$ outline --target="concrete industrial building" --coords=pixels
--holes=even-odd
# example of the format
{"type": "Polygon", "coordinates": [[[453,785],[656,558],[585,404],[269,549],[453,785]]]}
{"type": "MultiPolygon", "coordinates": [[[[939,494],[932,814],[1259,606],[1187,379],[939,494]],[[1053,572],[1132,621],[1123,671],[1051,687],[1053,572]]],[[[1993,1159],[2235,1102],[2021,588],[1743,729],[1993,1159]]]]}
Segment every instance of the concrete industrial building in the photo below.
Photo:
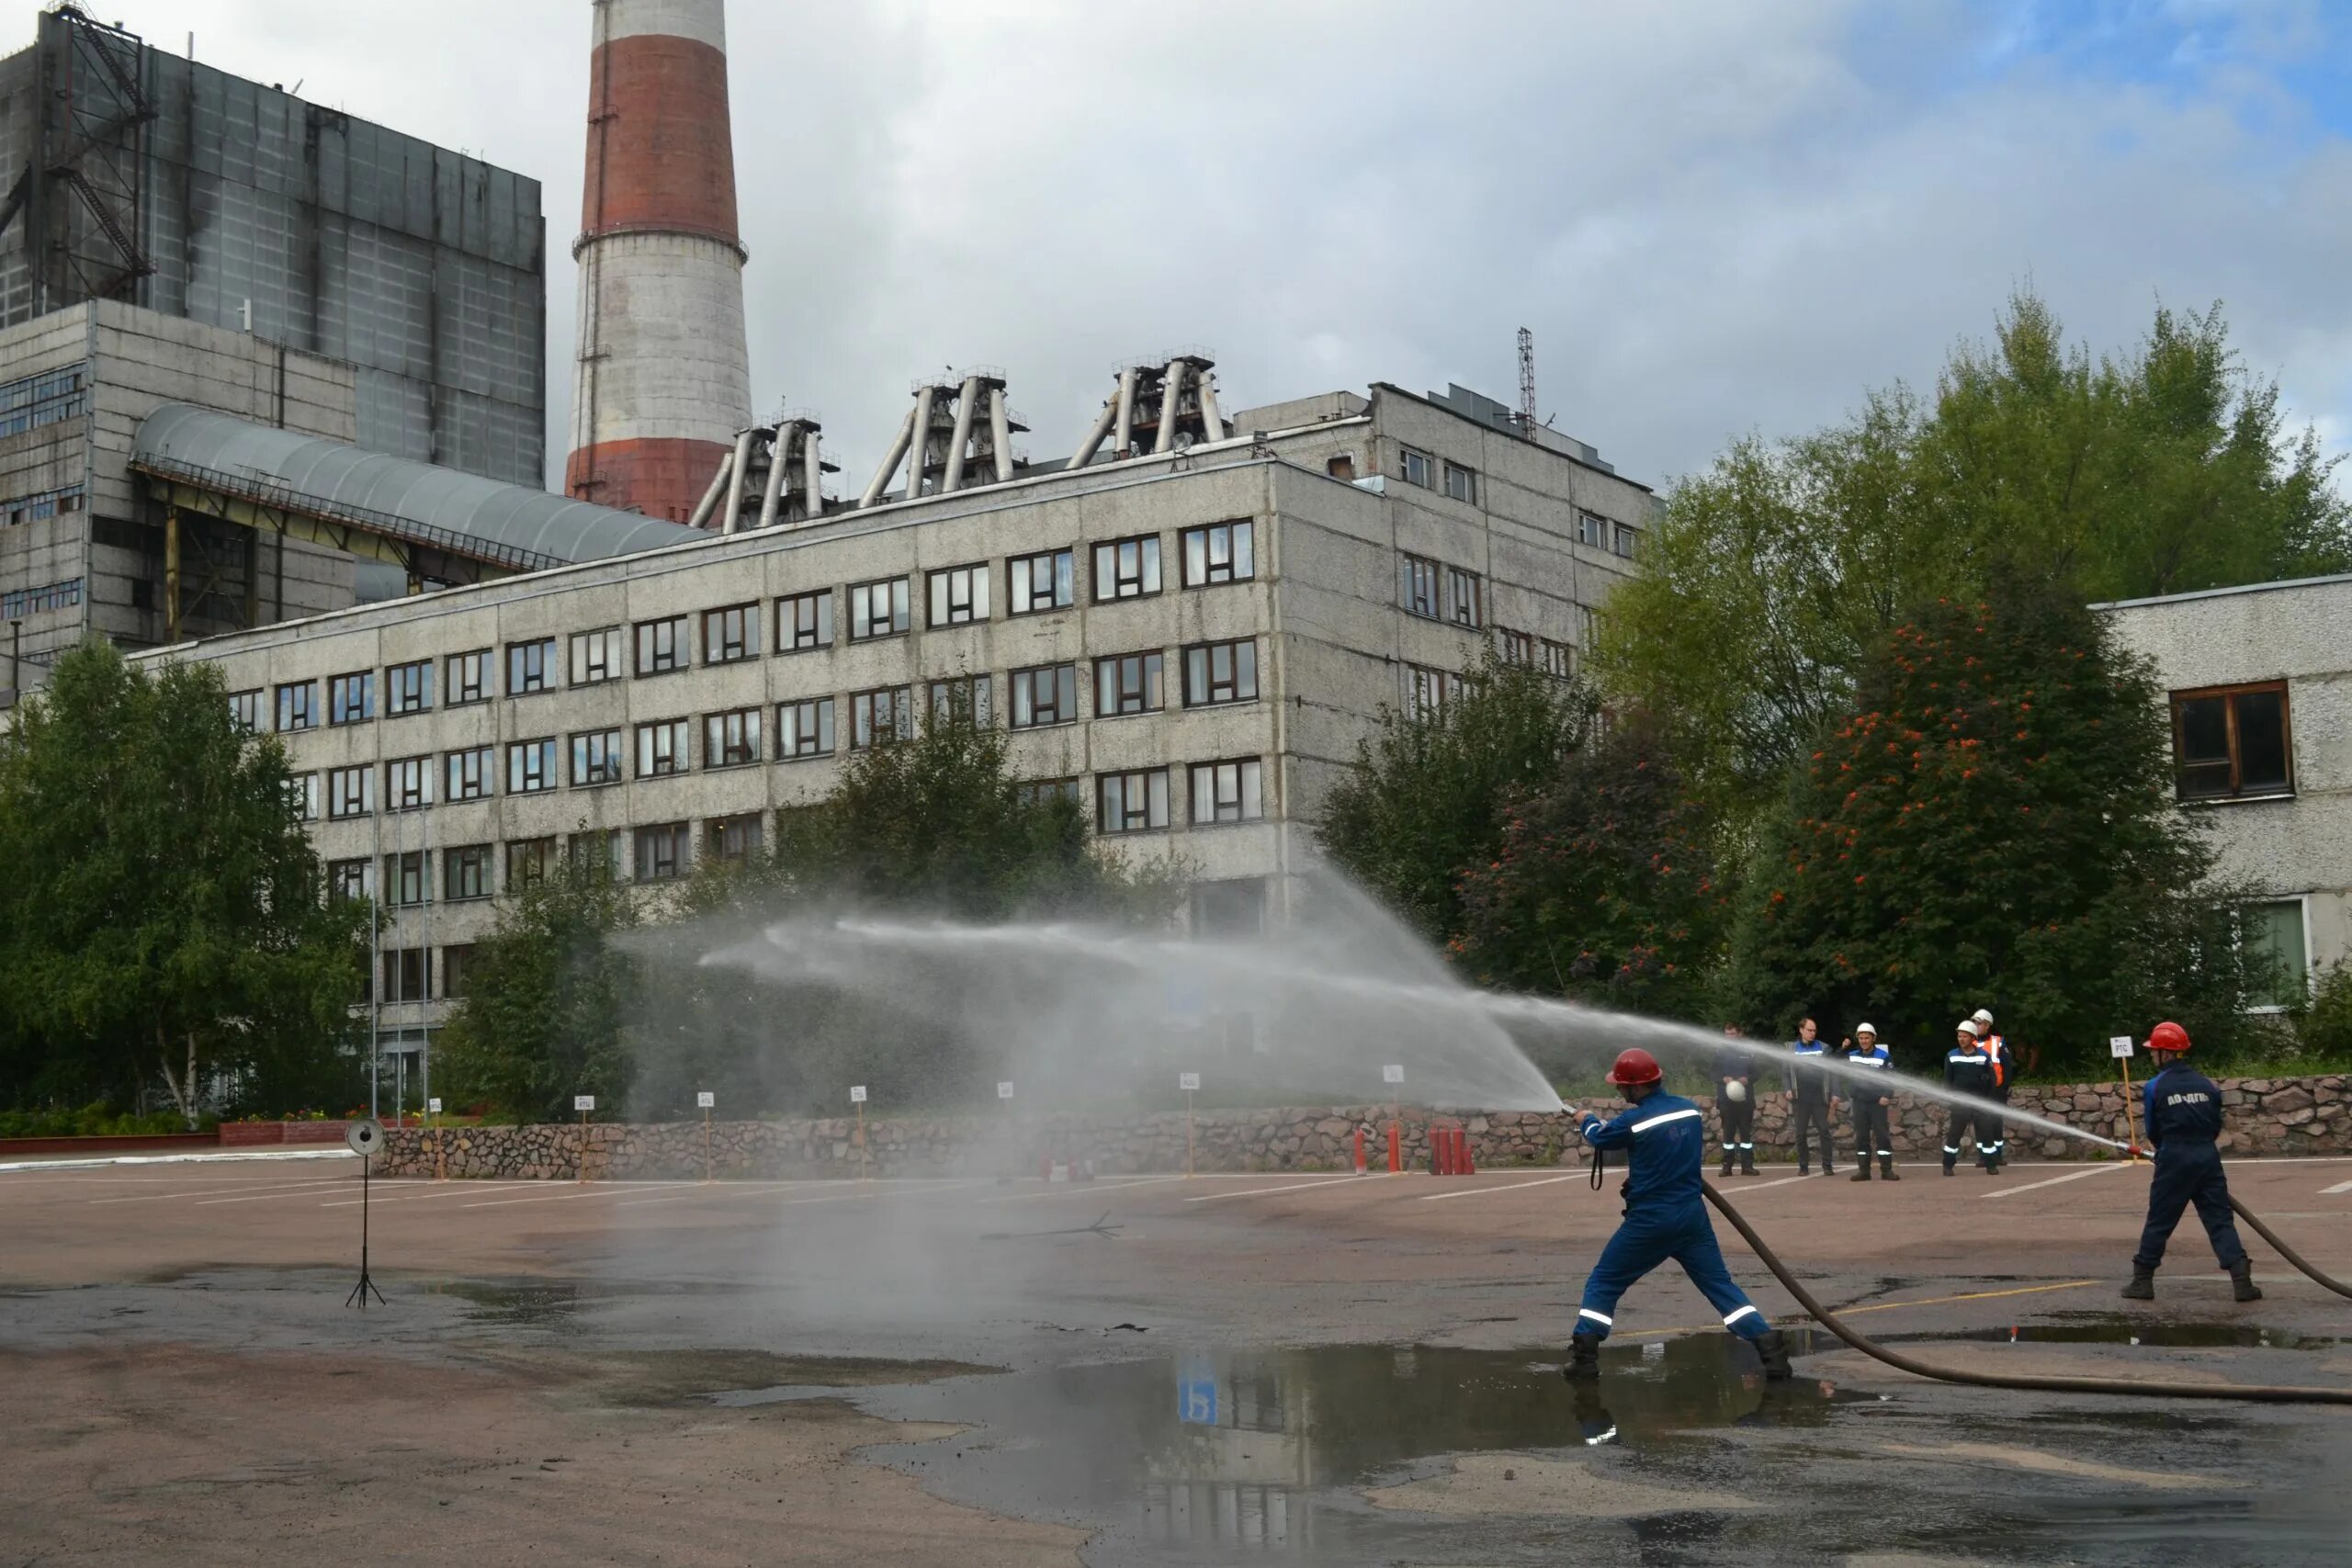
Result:
{"type": "Polygon", "coordinates": [[[1207,928],[1248,927],[1287,907],[1315,812],[1385,708],[1446,703],[1486,646],[1564,675],[1573,671],[1593,607],[1629,572],[1655,502],[1584,447],[1460,388],[1429,398],[1382,386],[1237,413],[1238,436],[832,513],[799,525],[694,536],[677,546],[312,616],[141,656],[217,661],[246,723],[279,733],[298,770],[319,850],[341,885],[374,894],[383,911],[375,1005],[387,1050],[414,1049],[462,985],[468,952],[492,922],[492,900],[568,852],[607,855],[627,880],[660,885],[686,874],[698,857],[752,853],[783,810],[826,794],[848,751],[901,734],[960,694],[1009,731],[1021,774],[1080,798],[1106,841],[1135,856],[1178,855],[1198,877],[1191,918],[1207,928]]]}
{"type": "Polygon", "coordinates": [[[572,249],[579,266],[579,330],[566,492],[575,497],[672,521],[687,521],[709,477],[752,420],[741,274],[746,254],[738,231],[722,0],[595,0],[582,231],[572,249]]]}
{"type": "Polygon", "coordinates": [[[2266,897],[2247,911],[2247,940],[2276,961],[2275,987],[2259,998],[2266,1011],[2285,1007],[2308,985],[2313,970],[2352,957],[2352,577],[2335,576],[2207,591],[2098,606],[2121,645],[2151,660],[2166,694],[2175,749],[2176,790],[2183,810],[2199,814],[2209,826],[2221,875],[2259,889],[2266,897]]]}

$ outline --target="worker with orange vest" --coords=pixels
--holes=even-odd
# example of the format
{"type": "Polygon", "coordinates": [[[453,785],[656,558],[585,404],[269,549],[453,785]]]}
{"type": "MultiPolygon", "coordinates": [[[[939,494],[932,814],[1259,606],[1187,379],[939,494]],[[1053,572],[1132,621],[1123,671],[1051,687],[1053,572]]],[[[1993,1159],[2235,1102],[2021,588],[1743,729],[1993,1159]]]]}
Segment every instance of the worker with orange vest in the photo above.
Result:
{"type": "MultiPolygon", "coordinates": [[[[1994,1016],[1987,1009],[1980,1008],[1972,1016],[1987,1055],[1991,1058],[1994,1084],[1992,1098],[2005,1107],[2009,1103],[2016,1064],[2005,1038],[1994,1030],[1994,1016]]],[[[1996,1162],[2006,1162],[2006,1118],[1996,1114],[1991,1121],[1996,1162]]]]}
{"type": "Polygon", "coordinates": [[[2120,1293],[2128,1300],[2154,1299],[2154,1275],[2186,1207],[2194,1202],[2220,1265],[2231,1275],[2236,1302],[2258,1301],[2263,1295],[2252,1280],[2250,1261],[2233,1223],[2227,1182],[2216,1142],[2224,1123],[2221,1092],[2211,1080],[2184,1062],[2192,1042],[2183,1027],[2168,1020],[2154,1026],[2145,1044],[2160,1066],[2143,1090],[2143,1122],[2155,1156],[2147,1218],[2132,1267],[2132,1279],[2120,1293]]]}
{"type": "Polygon", "coordinates": [[[1594,1114],[1566,1108],[1598,1160],[1609,1150],[1627,1150],[1628,1175],[1623,1186],[1623,1217],[1587,1280],[1565,1375],[1572,1381],[1599,1376],[1599,1348],[1613,1325],[1613,1313],[1623,1292],[1666,1260],[1674,1259],[1713,1306],[1731,1333],[1754,1343],[1769,1380],[1791,1377],[1786,1343],[1731,1278],[1704,1207],[1702,1166],[1707,1138],[1703,1114],[1694,1101],[1665,1091],[1659,1065],[1648,1052],[1631,1048],[1619,1055],[1606,1080],[1618,1087],[1630,1106],[1606,1123],[1594,1114]]]}

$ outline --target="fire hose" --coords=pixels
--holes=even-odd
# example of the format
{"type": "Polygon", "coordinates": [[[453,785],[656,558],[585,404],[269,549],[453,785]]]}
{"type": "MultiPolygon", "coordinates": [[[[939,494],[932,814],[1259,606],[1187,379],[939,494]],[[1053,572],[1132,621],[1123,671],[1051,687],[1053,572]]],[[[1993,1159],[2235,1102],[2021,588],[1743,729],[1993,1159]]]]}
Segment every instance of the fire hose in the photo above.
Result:
{"type": "MultiPolygon", "coordinates": [[[[2213,1384],[2069,1376],[1989,1373],[1939,1366],[1883,1347],[1848,1325],[1806,1289],[1757,1232],[1712,1183],[1701,1178],[1705,1197],[1736,1229],[1795,1300],[1820,1325],[1857,1351],[1915,1376],[1968,1385],[2057,1393],[2141,1395],[2290,1404],[2298,1403],[2352,1405],[2352,1388],[2331,1389],[2272,1385],[2213,1384]]],[[[2344,1285],[2321,1273],[2287,1246],[2233,1197],[2232,1205],[2260,1235],[2303,1272],[2337,1293],[2352,1296],[2344,1285]]]]}

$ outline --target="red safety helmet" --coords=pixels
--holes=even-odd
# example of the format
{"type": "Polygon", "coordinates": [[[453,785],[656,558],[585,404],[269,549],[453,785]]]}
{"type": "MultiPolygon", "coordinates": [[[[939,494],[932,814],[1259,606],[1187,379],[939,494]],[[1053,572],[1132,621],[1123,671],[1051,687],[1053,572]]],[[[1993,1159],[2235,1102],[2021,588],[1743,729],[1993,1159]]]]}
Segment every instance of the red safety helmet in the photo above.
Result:
{"type": "Polygon", "coordinates": [[[1634,1087],[1659,1083],[1662,1078],[1662,1072],[1657,1060],[1647,1052],[1636,1047],[1621,1053],[1605,1080],[1618,1087],[1634,1087]]]}
{"type": "Polygon", "coordinates": [[[2183,1027],[2171,1021],[2160,1021],[2152,1031],[2147,1041],[2147,1047],[2151,1052],[2186,1053],[2191,1049],[2190,1037],[2183,1027]]]}

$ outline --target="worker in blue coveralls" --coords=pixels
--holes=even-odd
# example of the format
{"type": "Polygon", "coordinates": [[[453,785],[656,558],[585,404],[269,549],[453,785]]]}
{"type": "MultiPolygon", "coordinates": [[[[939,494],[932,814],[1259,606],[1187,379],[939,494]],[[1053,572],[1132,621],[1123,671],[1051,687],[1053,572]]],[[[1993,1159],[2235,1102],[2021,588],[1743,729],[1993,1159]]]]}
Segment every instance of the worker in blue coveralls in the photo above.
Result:
{"type": "Polygon", "coordinates": [[[2234,1225],[2225,1175],[2215,1142],[2224,1124],[2220,1091],[2211,1080],[2182,1061],[2192,1043],[2182,1026],[2167,1020],[2153,1029],[2146,1045],[2160,1066],[2144,1089],[2144,1124],[2155,1154],[2147,1219],[2123,1298],[2136,1300],[2154,1299],[2154,1275],[2186,1207],[2193,1201],[2217,1258],[2232,1278],[2236,1302],[2263,1299],[2252,1278],[2250,1260],[2234,1225]]]}
{"type": "Polygon", "coordinates": [[[1772,1327],[1730,1277],[1703,1205],[1702,1168],[1706,1135],[1703,1115],[1692,1100],[1663,1091],[1660,1066],[1646,1051],[1633,1048],[1620,1055],[1607,1077],[1631,1103],[1610,1122],[1568,1106],[1587,1145],[1596,1151],[1627,1150],[1628,1176],[1623,1187],[1623,1218],[1587,1280],[1565,1375],[1572,1381],[1598,1377],[1600,1346],[1613,1325],[1612,1313],[1624,1291],[1669,1258],[1678,1262],[1733,1333],[1755,1345],[1769,1380],[1791,1377],[1785,1337],[1772,1327]]]}

